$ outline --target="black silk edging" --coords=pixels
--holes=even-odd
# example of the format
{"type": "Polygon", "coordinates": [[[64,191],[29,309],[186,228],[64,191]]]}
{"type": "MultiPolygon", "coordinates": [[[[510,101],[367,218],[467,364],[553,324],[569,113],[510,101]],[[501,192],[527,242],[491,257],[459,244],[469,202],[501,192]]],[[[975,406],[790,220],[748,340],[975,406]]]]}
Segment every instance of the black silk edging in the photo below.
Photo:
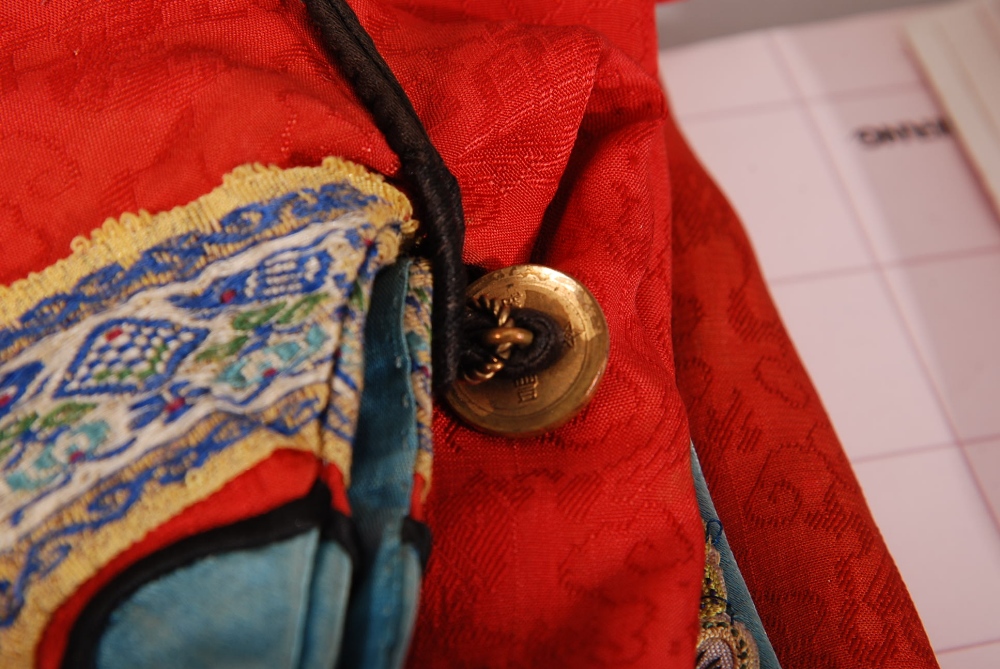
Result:
{"type": "Polygon", "coordinates": [[[342,545],[356,567],[358,563],[358,549],[351,520],[330,507],[331,496],[328,487],[317,482],[307,495],[264,514],[211,530],[181,540],[140,560],[126,569],[105,586],[87,603],[70,632],[61,667],[65,669],[97,669],[97,653],[101,639],[114,610],[128,598],[145,585],[171,572],[212,555],[262,547],[321,527],[321,538],[334,540],[342,545]]]}
{"type": "Polygon", "coordinates": [[[430,528],[424,523],[416,520],[410,516],[406,516],[403,521],[401,529],[401,543],[412,545],[417,551],[421,565],[422,572],[426,573],[427,565],[430,557],[432,546],[432,534],[430,528]]]}
{"type": "Polygon", "coordinates": [[[462,321],[465,305],[466,274],[462,259],[465,231],[464,217],[459,186],[431,141],[405,92],[346,0],[303,0],[323,39],[323,44],[350,83],[355,93],[371,115],[377,127],[400,160],[401,174],[412,190],[420,219],[426,232],[426,254],[433,262],[432,348],[433,358],[433,385],[436,393],[442,392],[456,380],[461,353],[462,321]]]}

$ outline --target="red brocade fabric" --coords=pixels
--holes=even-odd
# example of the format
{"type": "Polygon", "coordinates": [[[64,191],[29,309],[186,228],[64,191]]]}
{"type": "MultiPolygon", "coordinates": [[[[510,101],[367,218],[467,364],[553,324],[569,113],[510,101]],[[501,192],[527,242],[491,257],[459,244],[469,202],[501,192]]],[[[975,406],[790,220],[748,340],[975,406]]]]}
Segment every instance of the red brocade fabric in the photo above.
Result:
{"type": "Polygon", "coordinates": [[[664,132],[670,158],[673,196],[673,335],[676,348],[677,380],[688,409],[691,431],[716,508],[766,629],[783,667],[933,667],[938,666],[908,593],[874,523],[846,457],[767,292],[745,234],[731,208],[696,161],[672,122],[666,123],[664,132]]]}
{"type": "MultiPolygon", "coordinates": [[[[699,447],[713,496],[783,667],[936,667],[923,631],[825,415],[774,311],[738,223],[670,124],[656,74],[656,41],[650,1],[352,0],[352,5],[406,91],[462,191],[468,226],[465,260],[489,269],[533,259],[572,274],[589,287],[605,309],[612,339],[609,370],[594,401],[578,419],[545,437],[515,441],[478,435],[438,409],[433,483],[426,511],[435,539],[409,665],[693,668],[704,537],[695,501],[687,450],[691,435],[699,447]]],[[[162,211],[190,201],[218,186],[224,174],[241,164],[312,165],[334,154],[394,177],[399,163],[322,49],[299,0],[15,0],[0,5],[0,283],[9,283],[70,254],[69,240],[128,210],[162,211]]]]}

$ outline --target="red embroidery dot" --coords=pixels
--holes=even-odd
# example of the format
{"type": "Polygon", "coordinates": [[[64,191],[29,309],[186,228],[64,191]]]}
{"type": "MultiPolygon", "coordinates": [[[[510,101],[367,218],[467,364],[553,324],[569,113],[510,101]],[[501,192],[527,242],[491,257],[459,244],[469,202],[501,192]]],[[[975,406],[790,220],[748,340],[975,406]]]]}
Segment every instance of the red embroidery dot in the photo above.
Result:
{"type": "Polygon", "coordinates": [[[221,294],[220,298],[221,302],[227,304],[231,302],[235,299],[236,295],[236,291],[232,289],[228,289],[221,294]]]}
{"type": "Polygon", "coordinates": [[[79,451],[75,451],[70,454],[69,460],[72,464],[81,460],[85,457],[84,453],[79,451]]]}
{"type": "Polygon", "coordinates": [[[13,394],[6,394],[0,397],[0,407],[4,407],[11,402],[13,398],[13,394]]]}
{"type": "Polygon", "coordinates": [[[176,398],[169,403],[165,407],[168,412],[174,412],[185,406],[185,402],[183,398],[176,398]]]}
{"type": "Polygon", "coordinates": [[[107,341],[111,341],[119,336],[123,333],[122,329],[117,327],[112,329],[105,334],[105,338],[107,341]]]}
{"type": "Polygon", "coordinates": [[[277,370],[273,368],[266,369],[263,373],[264,378],[270,378],[274,377],[277,373],[277,370]]]}

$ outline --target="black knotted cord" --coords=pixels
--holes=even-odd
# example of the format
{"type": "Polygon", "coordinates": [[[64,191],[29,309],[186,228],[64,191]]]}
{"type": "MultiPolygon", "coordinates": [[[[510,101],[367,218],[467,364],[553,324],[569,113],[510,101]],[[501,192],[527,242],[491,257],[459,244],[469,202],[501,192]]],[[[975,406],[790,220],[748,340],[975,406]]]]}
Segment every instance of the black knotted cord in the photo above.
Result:
{"type": "MultiPolygon", "coordinates": [[[[496,374],[499,378],[518,379],[538,372],[552,365],[560,356],[563,351],[564,332],[548,314],[532,309],[525,308],[511,310],[511,318],[517,327],[530,331],[533,336],[532,344],[525,347],[512,347],[502,369],[496,374]]],[[[482,343],[483,334],[497,327],[496,318],[488,311],[473,307],[466,309],[463,327],[464,344],[461,351],[460,367],[461,371],[474,370],[496,358],[494,349],[482,343]]]]}
{"type": "MultiPolygon", "coordinates": [[[[487,322],[466,306],[466,272],[462,260],[465,226],[459,185],[431,141],[405,92],[346,0],[304,0],[310,15],[318,27],[325,46],[370,114],[389,146],[399,157],[402,177],[410,184],[426,239],[419,249],[433,264],[432,352],[433,358],[433,385],[436,393],[442,392],[458,378],[460,366],[467,367],[491,356],[493,352],[479,340],[487,322]]],[[[552,364],[564,349],[559,325],[548,315],[536,311],[513,309],[510,315],[518,325],[533,332],[536,337],[530,346],[512,353],[505,376],[518,376],[539,371],[552,364]]]]}
{"type": "Polygon", "coordinates": [[[439,393],[457,378],[460,355],[461,327],[465,304],[466,275],[461,256],[464,240],[464,219],[458,183],[431,142],[411,103],[346,0],[305,0],[308,11],[321,32],[325,46],[352,86],[355,93],[371,114],[376,125],[400,160],[401,174],[410,184],[427,237],[426,252],[433,264],[433,281],[432,340],[434,387],[439,393]]]}

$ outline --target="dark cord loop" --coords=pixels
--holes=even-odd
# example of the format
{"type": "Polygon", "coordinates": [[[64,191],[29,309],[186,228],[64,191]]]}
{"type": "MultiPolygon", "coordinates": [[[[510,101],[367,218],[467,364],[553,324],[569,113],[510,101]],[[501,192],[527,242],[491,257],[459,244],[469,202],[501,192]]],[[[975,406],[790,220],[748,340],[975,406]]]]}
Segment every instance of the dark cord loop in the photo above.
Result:
{"type": "MultiPolygon", "coordinates": [[[[564,332],[555,320],[547,314],[536,310],[524,308],[510,308],[509,317],[515,326],[529,331],[533,335],[531,343],[525,347],[513,346],[501,369],[495,375],[500,378],[516,379],[540,372],[554,364],[563,353],[564,341],[564,332]]],[[[484,333],[497,327],[496,316],[488,309],[471,307],[466,311],[463,327],[463,342],[460,369],[467,374],[471,371],[485,367],[494,356],[494,348],[482,342],[484,333]]]]}
{"type": "MultiPolygon", "coordinates": [[[[433,263],[432,347],[434,392],[443,392],[458,378],[459,372],[487,365],[496,352],[482,342],[483,331],[497,326],[495,320],[488,324],[475,309],[466,310],[465,292],[468,278],[462,260],[465,226],[459,186],[430,140],[407,95],[346,0],[304,0],[310,15],[319,28],[325,47],[350,83],[356,95],[369,111],[376,125],[400,160],[402,177],[407,181],[416,201],[419,217],[426,233],[426,242],[418,247],[433,263]]],[[[564,350],[562,329],[550,316],[530,309],[517,309],[510,312],[518,326],[530,331],[534,337],[529,345],[511,347],[497,375],[508,378],[520,378],[543,370],[555,362],[564,350]]]]}
{"type": "Polygon", "coordinates": [[[433,264],[433,380],[435,392],[441,392],[457,379],[461,342],[461,327],[465,305],[466,274],[461,255],[464,243],[465,225],[458,183],[431,142],[406,94],[346,0],[304,0],[310,15],[319,28],[325,46],[352,86],[355,93],[371,114],[376,125],[400,160],[402,176],[411,188],[427,238],[422,248],[433,264]]]}

